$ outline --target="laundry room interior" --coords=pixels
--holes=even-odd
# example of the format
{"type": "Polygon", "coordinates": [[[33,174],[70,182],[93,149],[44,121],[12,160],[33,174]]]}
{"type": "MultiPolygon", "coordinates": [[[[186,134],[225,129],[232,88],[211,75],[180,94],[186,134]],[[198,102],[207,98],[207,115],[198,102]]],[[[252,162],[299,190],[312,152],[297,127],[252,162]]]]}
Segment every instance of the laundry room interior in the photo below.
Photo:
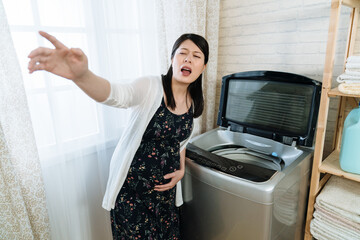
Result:
{"type": "MultiPolygon", "coordinates": [[[[108,239],[261,240],[313,239],[324,240],[360,239],[360,97],[360,26],[359,22],[360,0],[192,0],[0,0],[0,239],[56,239],[83,240],[108,239]],[[133,195],[140,198],[139,182],[144,188],[156,185],[147,194],[171,192],[170,200],[156,196],[156,203],[134,202],[123,191],[130,182],[135,162],[141,158],[140,151],[147,159],[159,157],[158,166],[168,166],[172,155],[177,161],[165,178],[164,185],[172,184],[170,189],[159,190],[158,180],[144,180],[141,174],[133,195]],[[153,119],[144,113],[147,108],[160,116],[183,117],[172,125],[166,120],[161,131],[172,131],[176,136],[184,131],[189,135],[163,148],[159,131],[153,147],[140,149],[153,119]],[[74,73],[80,61],[85,66],[88,79],[94,79],[99,83],[88,90],[74,73]],[[187,86],[184,109],[170,104],[169,95],[178,104],[174,84],[187,86]],[[162,79],[159,102],[153,84],[140,81],[155,79],[162,79]],[[200,84],[200,92],[191,92],[190,78],[200,84]],[[180,128],[176,124],[186,120],[183,109],[193,122],[180,128]],[[134,95],[142,97],[141,103],[129,104],[134,95]],[[172,76],[169,89],[165,87],[166,76],[172,76]],[[176,69],[179,59],[184,59],[178,74],[176,69]],[[163,203],[170,204],[172,210],[160,208],[163,203]],[[137,93],[136,83],[146,89],[137,93]],[[156,109],[160,106],[166,106],[163,113],[156,109]],[[200,104],[196,100],[199,95],[204,97],[200,104]],[[178,40],[187,34],[187,40],[178,40]],[[144,205],[138,213],[140,203],[144,205]]],[[[145,165],[139,165],[142,172],[145,165]]]]}

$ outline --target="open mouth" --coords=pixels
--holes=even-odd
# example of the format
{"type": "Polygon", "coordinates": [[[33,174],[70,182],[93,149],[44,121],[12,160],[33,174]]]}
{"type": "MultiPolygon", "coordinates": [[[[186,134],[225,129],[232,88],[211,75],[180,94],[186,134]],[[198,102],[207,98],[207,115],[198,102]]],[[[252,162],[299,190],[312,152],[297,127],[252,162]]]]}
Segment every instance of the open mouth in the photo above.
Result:
{"type": "Polygon", "coordinates": [[[191,74],[191,69],[186,67],[182,68],[181,69],[181,73],[182,71],[183,75],[187,76],[191,74]]]}

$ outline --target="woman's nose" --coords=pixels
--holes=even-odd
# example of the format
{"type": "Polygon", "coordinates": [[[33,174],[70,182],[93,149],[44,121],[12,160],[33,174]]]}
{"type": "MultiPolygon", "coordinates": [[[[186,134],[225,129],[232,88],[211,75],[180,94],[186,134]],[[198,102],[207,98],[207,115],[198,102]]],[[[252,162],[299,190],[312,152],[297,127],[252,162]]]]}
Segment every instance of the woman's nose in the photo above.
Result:
{"type": "Polygon", "coordinates": [[[186,56],[185,60],[183,61],[191,63],[191,59],[190,56],[186,56]]]}

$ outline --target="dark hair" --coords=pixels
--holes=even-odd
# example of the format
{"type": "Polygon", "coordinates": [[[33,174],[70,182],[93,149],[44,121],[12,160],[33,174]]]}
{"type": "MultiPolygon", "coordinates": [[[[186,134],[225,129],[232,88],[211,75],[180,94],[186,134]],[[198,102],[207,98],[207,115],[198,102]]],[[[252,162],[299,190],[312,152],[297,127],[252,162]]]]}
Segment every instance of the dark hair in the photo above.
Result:
{"type": "MultiPolygon", "coordinates": [[[[195,45],[197,45],[204,55],[204,64],[207,64],[209,55],[209,47],[207,41],[201,36],[196,34],[188,33],[180,36],[175,42],[173,46],[171,56],[172,60],[176,51],[183,42],[187,40],[191,40],[195,45]]],[[[204,101],[202,87],[202,73],[193,83],[188,86],[188,91],[194,103],[194,118],[198,117],[202,114],[204,107],[204,101]]],[[[167,101],[167,106],[171,108],[171,109],[175,109],[176,105],[171,86],[172,78],[173,74],[172,69],[172,65],[170,65],[169,69],[166,75],[162,75],[162,80],[163,86],[167,101]]]]}

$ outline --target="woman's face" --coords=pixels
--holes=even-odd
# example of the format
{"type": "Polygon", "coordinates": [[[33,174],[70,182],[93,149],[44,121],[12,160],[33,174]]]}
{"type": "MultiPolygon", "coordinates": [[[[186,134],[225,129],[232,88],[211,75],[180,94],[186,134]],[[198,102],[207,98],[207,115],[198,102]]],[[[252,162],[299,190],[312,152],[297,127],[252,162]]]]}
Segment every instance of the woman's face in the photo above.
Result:
{"type": "Polygon", "coordinates": [[[190,84],[195,81],[204,70],[206,66],[204,63],[204,55],[197,45],[190,40],[184,40],[176,51],[172,60],[173,80],[186,84],[190,84]]]}

